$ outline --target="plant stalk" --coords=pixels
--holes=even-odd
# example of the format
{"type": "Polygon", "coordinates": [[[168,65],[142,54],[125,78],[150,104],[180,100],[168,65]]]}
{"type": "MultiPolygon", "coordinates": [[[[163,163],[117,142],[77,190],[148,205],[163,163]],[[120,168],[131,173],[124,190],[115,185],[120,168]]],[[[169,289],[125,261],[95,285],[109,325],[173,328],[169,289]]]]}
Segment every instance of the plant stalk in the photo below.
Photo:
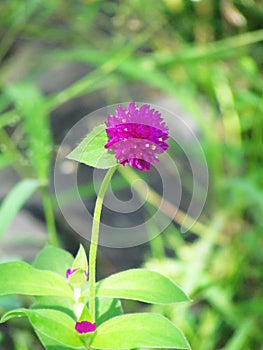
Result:
{"type": "Polygon", "coordinates": [[[48,234],[48,238],[49,244],[54,245],[52,246],[58,247],[59,245],[57,235],[55,222],[52,205],[52,201],[50,196],[46,185],[42,185],[42,199],[45,217],[47,226],[48,234]]]}
{"type": "Polygon", "coordinates": [[[100,221],[102,209],[103,200],[107,189],[112,177],[118,166],[109,169],[104,178],[97,196],[94,212],[93,223],[92,227],[91,240],[89,254],[89,310],[92,317],[95,322],[95,303],[96,293],[95,289],[96,277],[96,264],[97,254],[99,235],[99,231],[100,221]]]}

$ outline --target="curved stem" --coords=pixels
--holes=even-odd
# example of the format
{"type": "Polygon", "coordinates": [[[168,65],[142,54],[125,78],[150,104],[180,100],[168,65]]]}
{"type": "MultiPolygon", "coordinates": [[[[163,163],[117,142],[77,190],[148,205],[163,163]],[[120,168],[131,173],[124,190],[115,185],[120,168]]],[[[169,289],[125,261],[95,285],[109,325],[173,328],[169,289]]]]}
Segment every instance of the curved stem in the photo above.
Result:
{"type": "Polygon", "coordinates": [[[92,317],[95,322],[95,302],[96,294],[95,290],[96,276],[96,264],[98,244],[99,234],[99,230],[101,214],[103,201],[108,185],[110,182],[112,177],[118,166],[109,169],[104,178],[99,191],[95,205],[93,221],[91,237],[91,241],[89,253],[89,310],[92,317]]]}

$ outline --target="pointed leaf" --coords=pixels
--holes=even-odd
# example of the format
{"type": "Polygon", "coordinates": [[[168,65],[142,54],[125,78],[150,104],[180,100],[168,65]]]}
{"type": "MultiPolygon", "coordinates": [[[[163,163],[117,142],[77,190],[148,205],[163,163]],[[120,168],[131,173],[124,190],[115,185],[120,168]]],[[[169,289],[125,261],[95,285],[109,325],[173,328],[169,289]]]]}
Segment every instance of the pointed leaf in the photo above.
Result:
{"type": "Polygon", "coordinates": [[[93,323],[95,322],[94,319],[90,313],[90,312],[87,306],[85,304],[82,311],[82,312],[78,320],[78,322],[83,321],[88,321],[93,323]]]}
{"type": "Polygon", "coordinates": [[[156,272],[144,269],[132,269],[112,275],[105,279],[97,283],[97,297],[107,297],[138,300],[144,302],[156,304],[165,304],[184,301],[188,301],[189,299],[187,295],[172,281],[166,277],[156,272]]]}
{"type": "Polygon", "coordinates": [[[163,349],[167,348],[180,349],[191,349],[186,339],[179,329],[177,329],[175,325],[163,316],[158,314],[145,313],[143,314],[129,314],[116,317],[111,319],[100,325],[92,339],[90,344],[92,348],[101,349],[130,349],[140,347],[162,348],[163,349]]]}
{"type": "Polygon", "coordinates": [[[105,125],[100,125],[94,128],[84,139],[66,158],[77,161],[93,167],[104,169],[110,168],[116,165],[117,161],[113,153],[110,152],[106,149],[104,147],[108,139],[105,129],[105,125]]]}
{"type": "Polygon", "coordinates": [[[1,320],[1,323],[5,322],[11,318],[16,317],[27,316],[34,329],[39,332],[46,335],[50,338],[53,339],[59,343],[69,346],[80,348],[82,348],[83,344],[80,337],[75,329],[75,321],[70,317],[66,314],[60,311],[48,309],[18,309],[9,312],[4,315],[1,320]]]}
{"type": "Polygon", "coordinates": [[[85,271],[88,271],[88,267],[87,256],[85,251],[82,245],[80,243],[80,247],[72,265],[72,270],[76,268],[79,268],[85,271]]]}
{"type": "Polygon", "coordinates": [[[63,296],[67,297],[74,298],[72,290],[65,279],[55,273],[50,271],[38,270],[26,263],[17,261],[18,262],[11,262],[0,264],[0,274],[1,278],[0,289],[0,295],[11,294],[41,295],[46,295],[63,296]]]}

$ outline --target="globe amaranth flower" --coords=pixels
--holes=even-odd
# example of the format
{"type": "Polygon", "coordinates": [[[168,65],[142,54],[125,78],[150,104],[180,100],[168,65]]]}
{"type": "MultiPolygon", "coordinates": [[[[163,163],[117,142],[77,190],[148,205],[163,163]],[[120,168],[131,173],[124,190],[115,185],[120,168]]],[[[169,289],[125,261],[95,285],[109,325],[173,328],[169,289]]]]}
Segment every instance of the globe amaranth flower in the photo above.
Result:
{"type": "Polygon", "coordinates": [[[150,164],[158,163],[159,161],[157,154],[161,154],[168,149],[169,145],[165,142],[168,138],[168,128],[162,118],[160,112],[150,108],[150,105],[145,104],[139,107],[134,102],[130,102],[127,108],[117,107],[115,115],[108,115],[108,119],[106,125],[106,132],[109,138],[105,146],[106,149],[113,151],[119,163],[123,165],[129,164],[131,166],[136,168],[141,171],[146,170],[150,170],[150,164]]]}
{"type": "Polygon", "coordinates": [[[96,329],[96,323],[94,323],[87,321],[79,321],[81,322],[76,322],[75,328],[77,332],[81,334],[85,333],[94,332],[96,329]]]}

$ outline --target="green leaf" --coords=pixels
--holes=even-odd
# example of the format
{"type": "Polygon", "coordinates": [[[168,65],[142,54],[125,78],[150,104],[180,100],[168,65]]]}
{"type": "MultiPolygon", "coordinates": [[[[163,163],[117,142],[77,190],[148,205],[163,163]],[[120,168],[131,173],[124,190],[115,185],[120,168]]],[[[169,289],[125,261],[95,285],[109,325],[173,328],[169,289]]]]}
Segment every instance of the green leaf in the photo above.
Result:
{"type": "Polygon", "coordinates": [[[156,272],[144,269],[132,269],[112,275],[105,279],[97,283],[97,297],[107,297],[127,299],[131,299],[154,304],[165,304],[177,302],[188,301],[189,299],[187,295],[172,281],[166,277],[156,272]]]}
{"type": "Polygon", "coordinates": [[[0,274],[1,278],[0,289],[0,295],[11,294],[41,295],[46,295],[63,296],[71,298],[74,298],[72,290],[65,279],[55,273],[50,271],[38,270],[26,263],[17,261],[18,262],[11,262],[0,264],[0,274]]]}
{"type": "Polygon", "coordinates": [[[69,283],[75,288],[82,288],[87,282],[87,278],[85,273],[84,270],[80,269],[79,269],[75,271],[68,277],[68,279],[69,283]]]}
{"type": "Polygon", "coordinates": [[[74,319],[75,319],[75,315],[73,309],[73,300],[70,299],[66,297],[58,296],[35,296],[36,301],[32,306],[31,304],[31,309],[52,309],[57,310],[63,312],[67,314],[74,319]]]}
{"type": "Polygon", "coordinates": [[[90,313],[89,309],[88,309],[87,305],[84,305],[82,312],[79,318],[78,317],[78,322],[84,321],[88,321],[94,323],[95,321],[91,314],[90,313]]]}
{"type": "Polygon", "coordinates": [[[130,349],[140,347],[183,349],[191,349],[185,337],[181,332],[174,324],[164,317],[162,315],[149,313],[143,313],[141,314],[129,314],[116,317],[109,320],[99,326],[91,341],[90,346],[97,349],[130,349]]]}
{"type": "Polygon", "coordinates": [[[72,269],[79,268],[80,268],[85,271],[88,271],[88,267],[87,256],[85,251],[81,243],[77,254],[72,265],[72,269]]]}
{"type": "Polygon", "coordinates": [[[52,246],[46,246],[37,256],[34,262],[34,267],[43,270],[49,270],[57,273],[64,277],[66,276],[66,270],[72,266],[74,259],[72,255],[68,252],[62,249],[52,246]]]}
{"type": "Polygon", "coordinates": [[[64,345],[78,348],[82,348],[83,344],[79,335],[75,330],[75,321],[70,317],[66,314],[60,311],[48,309],[19,309],[8,312],[1,318],[1,323],[5,322],[10,319],[14,317],[18,317],[27,316],[31,324],[35,330],[64,345]]]}
{"type": "Polygon", "coordinates": [[[0,209],[0,223],[1,221],[0,230],[0,237],[2,236],[16,215],[24,204],[33,193],[40,185],[39,181],[32,179],[24,179],[15,186],[7,196],[2,203],[0,209]]]}
{"type": "Polygon", "coordinates": [[[105,125],[103,124],[94,128],[84,139],[66,158],[77,161],[96,168],[107,169],[112,167],[116,165],[117,161],[113,153],[110,152],[106,149],[104,147],[108,139],[105,129],[105,125]]]}
{"type": "Polygon", "coordinates": [[[58,342],[44,334],[35,330],[38,337],[40,341],[43,345],[45,349],[50,350],[68,350],[77,349],[81,349],[85,350],[87,348],[85,347],[72,347],[66,346],[58,342]]]}
{"type": "Polygon", "coordinates": [[[82,245],[80,243],[80,247],[71,267],[72,272],[69,277],[68,280],[73,287],[76,288],[82,288],[87,281],[87,277],[86,273],[88,272],[88,263],[86,253],[82,245]]]}
{"type": "Polygon", "coordinates": [[[103,298],[96,298],[96,322],[97,326],[108,320],[112,318],[123,314],[123,310],[120,301],[117,299],[105,298],[101,297],[103,298]]]}

